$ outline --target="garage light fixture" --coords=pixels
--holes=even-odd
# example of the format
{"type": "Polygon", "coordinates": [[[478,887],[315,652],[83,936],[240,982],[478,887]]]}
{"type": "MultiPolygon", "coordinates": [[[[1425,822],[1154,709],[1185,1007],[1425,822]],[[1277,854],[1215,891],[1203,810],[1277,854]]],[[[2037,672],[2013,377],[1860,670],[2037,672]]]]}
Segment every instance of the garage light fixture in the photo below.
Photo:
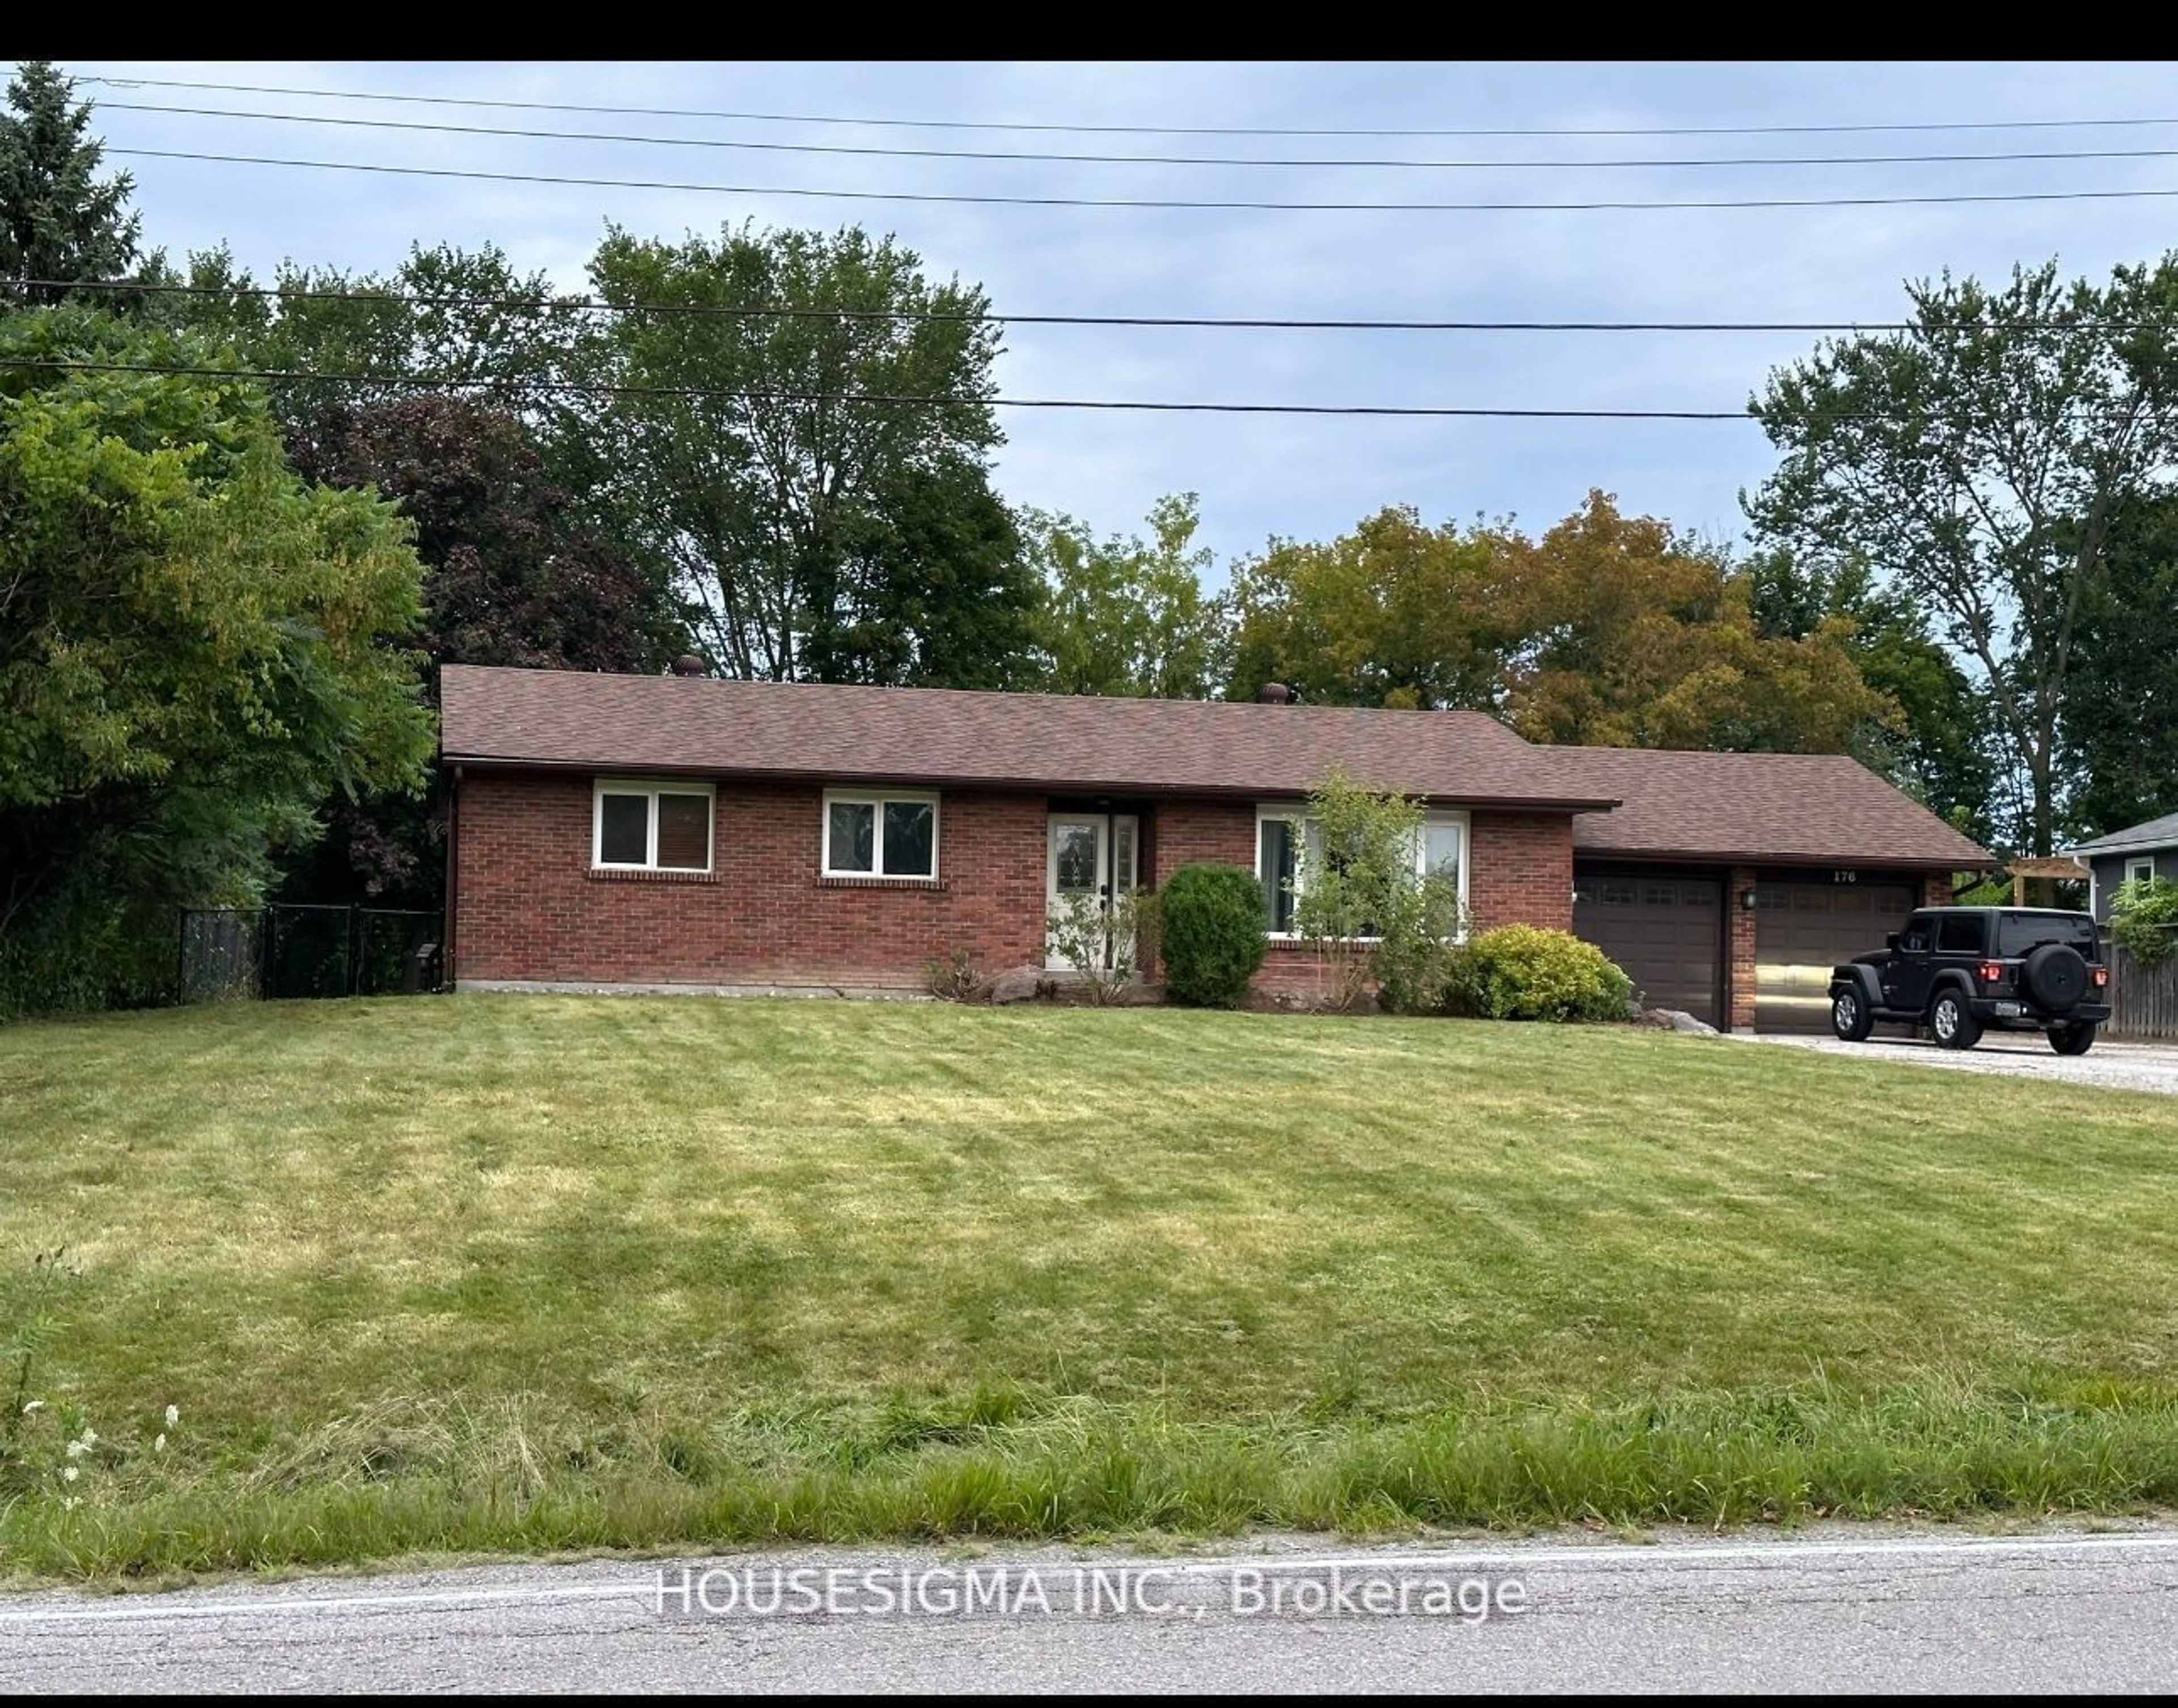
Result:
{"type": "Polygon", "coordinates": [[[1743,910],[1752,911],[1756,909],[1758,891],[1749,888],[1742,892],[1740,899],[1743,910]]]}

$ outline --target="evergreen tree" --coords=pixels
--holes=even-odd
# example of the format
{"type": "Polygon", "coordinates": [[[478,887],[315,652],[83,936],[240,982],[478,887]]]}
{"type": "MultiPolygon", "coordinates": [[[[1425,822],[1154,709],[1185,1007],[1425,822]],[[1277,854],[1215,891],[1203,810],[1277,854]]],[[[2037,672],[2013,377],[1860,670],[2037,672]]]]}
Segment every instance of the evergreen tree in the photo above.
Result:
{"type": "Polygon", "coordinates": [[[25,62],[7,90],[7,107],[0,112],[0,303],[17,306],[55,303],[71,294],[64,284],[32,285],[30,281],[108,281],[124,276],[136,259],[140,219],[126,210],[133,181],[125,172],[99,180],[103,145],[90,134],[90,106],[72,101],[74,85],[47,61],[25,62]]]}

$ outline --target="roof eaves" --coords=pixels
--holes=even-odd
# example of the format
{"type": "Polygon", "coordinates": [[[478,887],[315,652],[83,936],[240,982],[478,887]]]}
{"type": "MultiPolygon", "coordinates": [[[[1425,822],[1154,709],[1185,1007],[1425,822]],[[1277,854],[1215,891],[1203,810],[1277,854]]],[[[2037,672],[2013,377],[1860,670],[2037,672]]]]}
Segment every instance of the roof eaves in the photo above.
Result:
{"type": "MultiPolygon", "coordinates": [[[[442,764],[528,772],[576,772],[597,775],[708,777],[788,782],[955,788],[1183,798],[1208,796],[1254,799],[1298,799],[1305,791],[1271,785],[1196,783],[1146,783],[1140,780],[958,773],[932,771],[863,772],[838,768],[813,769],[595,759],[553,759],[446,750],[441,756],[442,764]]],[[[1611,810],[1623,804],[1617,798],[1449,791],[1425,798],[1471,806],[1511,810],[1573,813],[1611,810]]]]}
{"type": "Polygon", "coordinates": [[[2178,849],[2178,835],[2163,834],[2148,838],[2126,838],[2121,833],[2060,849],[2058,852],[2062,855],[2095,857],[2121,854],[2178,849]]]}
{"type": "Polygon", "coordinates": [[[1977,859],[1954,854],[1844,854],[1836,851],[1688,848],[1575,844],[1575,857],[1590,859],[1668,860],[1690,864],[1734,864],[1779,866],[1838,866],[1843,868],[1902,870],[1979,870],[1992,860],[1984,852],[1977,859]]]}

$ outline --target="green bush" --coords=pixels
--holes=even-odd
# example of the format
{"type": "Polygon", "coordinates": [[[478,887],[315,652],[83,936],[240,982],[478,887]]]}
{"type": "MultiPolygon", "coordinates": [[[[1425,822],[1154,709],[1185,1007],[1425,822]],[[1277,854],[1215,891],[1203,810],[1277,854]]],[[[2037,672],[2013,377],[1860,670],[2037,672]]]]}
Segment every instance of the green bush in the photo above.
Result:
{"type": "Polygon", "coordinates": [[[2142,966],[2155,966],[2178,948],[2178,884],[2164,877],[2128,880],[2113,895],[2109,936],[2142,966]]]}
{"type": "Polygon", "coordinates": [[[1378,794],[1358,785],[1334,767],[1313,791],[1294,830],[1300,842],[1294,926],[1333,976],[1337,1007],[1348,1011],[1363,1006],[1372,985],[1376,1004],[1396,1013],[1426,1012],[1436,1007],[1463,918],[1456,873],[1423,871],[1419,858],[1426,819],[1422,802],[1394,794],[1378,794]]]}
{"type": "Polygon", "coordinates": [[[1472,1018],[1561,1021],[1609,1021],[1627,1018],[1633,1011],[1633,985],[1627,974],[1595,947],[1567,932],[1524,925],[1511,925],[1479,934],[1454,955],[1446,985],[1444,1006],[1447,1012],[1472,1018]]]}
{"type": "Polygon", "coordinates": [[[1158,898],[1159,941],[1168,991],[1178,1001],[1200,1007],[1233,1007],[1243,998],[1266,953],[1267,917],[1261,887],[1254,872],[1229,865],[1198,864],[1180,867],[1165,881],[1158,898]]]}

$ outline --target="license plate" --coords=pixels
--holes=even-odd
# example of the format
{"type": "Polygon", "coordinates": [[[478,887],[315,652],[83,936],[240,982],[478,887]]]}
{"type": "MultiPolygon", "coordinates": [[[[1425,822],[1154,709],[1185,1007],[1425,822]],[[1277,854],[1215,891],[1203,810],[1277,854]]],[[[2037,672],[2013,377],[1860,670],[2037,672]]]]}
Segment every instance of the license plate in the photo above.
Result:
{"type": "Polygon", "coordinates": [[[1995,1003],[1995,1012],[2000,1018],[2019,1018],[2022,1012],[2022,1006],[2016,1001],[2000,1001],[1995,1003]]]}

